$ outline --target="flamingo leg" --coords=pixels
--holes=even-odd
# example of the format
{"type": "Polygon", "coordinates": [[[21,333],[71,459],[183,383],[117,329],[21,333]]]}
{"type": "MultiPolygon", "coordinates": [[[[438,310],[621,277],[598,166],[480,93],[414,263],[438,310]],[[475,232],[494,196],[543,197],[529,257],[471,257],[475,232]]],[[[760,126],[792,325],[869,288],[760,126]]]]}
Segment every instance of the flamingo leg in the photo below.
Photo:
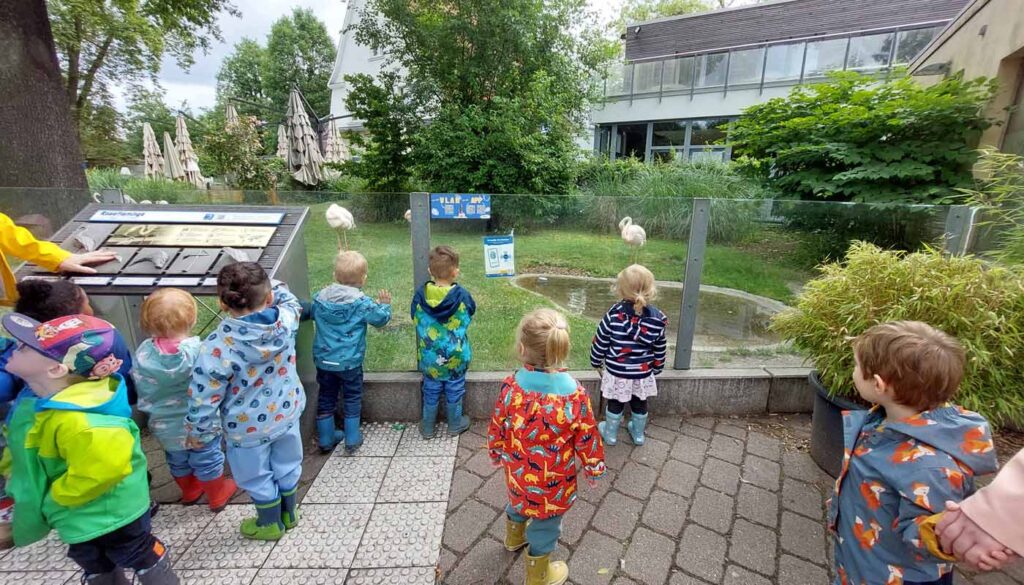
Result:
{"type": "Polygon", "coordinates": [[[349,246],[347,240],[347,231],[345,231],[344,233],[343,231],[345,246],[345,250],[347,251],[349,250],[349,246]]]}
{"type": "Polygon", "coordinates": [[[341,234],[340,232],[336,233],[336,234],[338,246],[338,250],[342,250],[342,243],[341,234]]]}

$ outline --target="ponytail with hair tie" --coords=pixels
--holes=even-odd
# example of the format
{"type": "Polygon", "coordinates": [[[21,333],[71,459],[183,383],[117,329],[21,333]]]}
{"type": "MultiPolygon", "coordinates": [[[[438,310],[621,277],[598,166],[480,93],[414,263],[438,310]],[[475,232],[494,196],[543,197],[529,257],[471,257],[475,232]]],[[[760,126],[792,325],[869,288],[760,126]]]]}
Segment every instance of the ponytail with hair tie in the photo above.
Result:
{"type": "Polygon", "coordinates": [[[645,297],[641,294],[637,294],[633,300],[634,311],[637,313],[642,313],[647,304],[645,297]]]}

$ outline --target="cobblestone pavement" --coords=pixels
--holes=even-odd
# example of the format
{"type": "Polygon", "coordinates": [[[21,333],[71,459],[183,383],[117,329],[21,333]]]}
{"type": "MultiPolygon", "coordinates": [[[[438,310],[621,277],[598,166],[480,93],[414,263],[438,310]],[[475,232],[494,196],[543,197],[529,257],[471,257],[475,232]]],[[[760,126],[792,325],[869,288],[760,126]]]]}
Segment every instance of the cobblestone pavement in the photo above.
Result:
{"type": "MultiPolygon", "coordinates": [[[[301,488],[300,525],[276,543],[247,541],[238,534],[239,521],[255,512],[242,495],[218,515],[201,506],[186,506],[164,503],[153,523],[155,532],[168,546],[177,572],[185,584],[208,585],[306,585],[426,585],[434,583],[458,439],[446,437],[444,424],[440,425],[438,438],[428,442],[421,439],[414,426],[406,428],[378,423],[365,426],[365,443],[354,457],[345,456],[340,448],[330,456],[311,455],[306,458],[301,488]]],[[[66,548],[53,534],[45,541],[22,549],[0,552],[0,583],[24,585],[79,583],[76,565],[65,557],[66,548]]],[[[161,502],[176,501],[180,494],[171,481],[158,446],[150,438],[144,441],[153,475],[154,497],[161,502]]]]}
{"type": "MultiPolygon", "coordinates": [[[[809,434],[809,417],[721,418],[652,418],[645,446],[633,447],[622,432],[618,446],[605,449],[609,472],[595,490],[580,482],[580,497],[564,519],[560,545],[553,556],[568,561],[571,581],[578,585],[768,585],[829,585],[831,549],[824,526],[824,500],[833,483],[798,446],[809,434]]],[[[523,552],[509,553],[503,549],[505,494],[502,475],[490,466],[485,448],[486,424],[477,422],[461,439],[449,500],[440,565],[444,585],[523,584],[523,552]]],[[[974,577],[958,576],[958,583],[976,585],[1010,585],[1024,583],[1024,566],[1018,565],[1009,573],[974,577]]]]}

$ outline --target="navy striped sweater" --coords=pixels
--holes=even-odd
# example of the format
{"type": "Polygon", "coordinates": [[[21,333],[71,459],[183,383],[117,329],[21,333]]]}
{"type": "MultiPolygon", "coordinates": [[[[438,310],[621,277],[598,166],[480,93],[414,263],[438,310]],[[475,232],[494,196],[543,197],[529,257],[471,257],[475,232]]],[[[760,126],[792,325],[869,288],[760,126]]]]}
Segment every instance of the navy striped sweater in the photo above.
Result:
{"type": "Polygon", "coordinates": [[[632,301],[621,301],[610,308],[599,324],[592,343],[590,358],[592,367],[597,368],[604,367],[613,376],[626,379],[640,379],[661,373],[664,368],[666,357],[666,333],[668,321],[667,316],[654,306],[646,306],[640,315],[635,314],[632,301]]]}

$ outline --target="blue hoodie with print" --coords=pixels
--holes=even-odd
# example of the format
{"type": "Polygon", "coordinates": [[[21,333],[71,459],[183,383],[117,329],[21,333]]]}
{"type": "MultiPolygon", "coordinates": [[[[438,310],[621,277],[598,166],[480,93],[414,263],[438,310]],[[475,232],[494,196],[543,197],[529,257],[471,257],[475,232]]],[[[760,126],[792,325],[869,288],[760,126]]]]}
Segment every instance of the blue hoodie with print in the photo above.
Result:
{"type": "Polygon", "coordinates": [[[148,414],[148,427],[166,451],[179,451],[185,449],[186,434],[183,421],[188,411],[188,390],[192,380],[193,370],[200,351],[201,342],[198,337],[190,337],[180,341],[177,353],[163,353],[157,348],[152,339],[146,339],[136,351],[136,361],[132,374],[138,394],[137,409],[148,414]]]}
{"type": "Polygon", "coordinates": [[[311,315],[317,327],[313,345],[313,353],[315,364],[318,369],[337,372],[355,369],[362,366],[365,357],[367,324],[380,328],[391,320],[391,305],[376,303],[358,288],[340,284],[333,284],[318,292],[312,304],[311,315]]]}
{"type": "Polygon", "coordinates": [[[305,393],[297,372],[295,343],[302,309],[298,300],[283,283],[275,283],[272,307],[239,318],[227,317],[202,343],[189,390],[189,406],[185,421],[186,434],[191,443],[206,444],[224,434],[230,447],[251,447],[269,443],[299,423],[305,404],[305,393]]]}
{"type": "Polygon", "coordinates": [[[836,585],[865,583],[883,585],[934,581],[953,570],[953,565],[930,554],[919,527],[928,517],[943,511],[947,500],[958,502],[975,492],[974,477],[994,472],[998,467],[988,423],[979,415],[956,406],[944,406],[895,422],[886,422],[884,409],[877,406],[869,411],[844,412],[844,463],[829,504],[828,525],[835,536],[836,585]]]}
{"type": "Polygon", "coordinates": [[[433,379],[444,381],[456,379],[465,375],[472,357],[472,353],[467,331],[476,310],[475,301],[467,290],[457,284],[442,288],[430,280],[417,290],[411,303],[410,314],[416,328],[418,368],[423,374],[433,379]]]}

